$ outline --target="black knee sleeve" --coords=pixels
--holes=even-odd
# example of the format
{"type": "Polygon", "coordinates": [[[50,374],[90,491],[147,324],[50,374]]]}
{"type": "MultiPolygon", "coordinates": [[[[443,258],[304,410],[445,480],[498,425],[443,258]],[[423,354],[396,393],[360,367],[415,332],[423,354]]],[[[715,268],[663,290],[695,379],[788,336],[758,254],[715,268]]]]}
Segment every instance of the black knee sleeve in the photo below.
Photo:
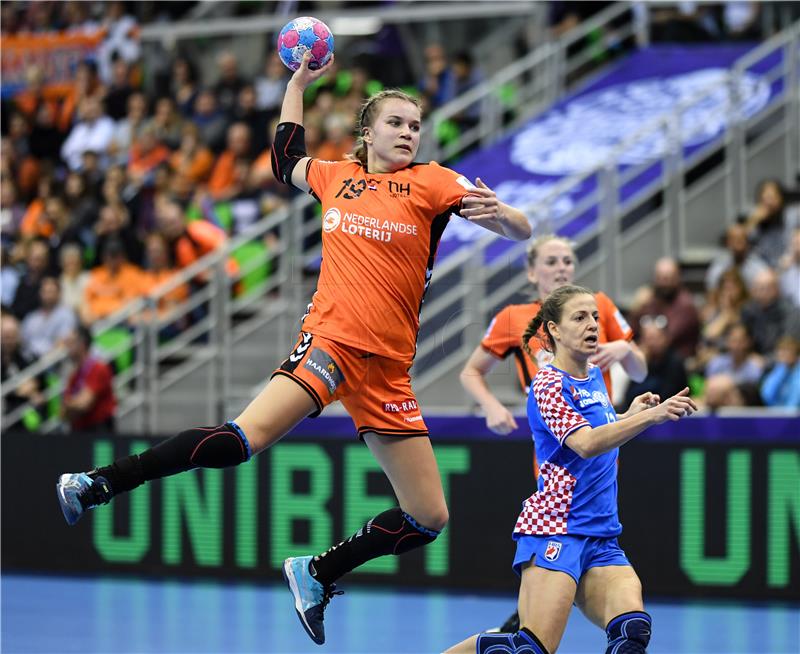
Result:
{"type": "Polygon", "coordinates": [[[440,533],[418,524],[414,519],[399,508],[393,508],[382,513],[372,519],[348,539],[334,546],[314,559],[315,576],[324,584],[331,584],[343,575],[366,562],[380,556],[392,554],[399,555],[432,542],[440,533]]]}
{"type": "Polygon", "coordinates": [[[620,615],[612,619],[608,624],[606,628],[608,643],[606,654],[644,654],[651,636],[652,620],[648,613],[641,611],[632,611],[620,615]]]}
{"type": "Polygon", "coordinates": [[[391,554],[398,555],[428,544],[434,541],[440,532],[422,526],[412,517],[397,507],[380,514],[367,523],[365,530],[374,534],[376,541],[380,539],[385,549],[381,554],[391,554]]]}
{"type": "Polygon", "coordinates": [[[140,454],[122,458],[111,465],[93,471],[89,475],[106,477],[114,494],[131,490],[147,481],[168,476],[198,467],[219,468],[234,466],[247,461],[252,453],[249,443],[241,429],[233,422],[227,422],[219,426],[194,428],[186,430],[173,437],[162,442],[140,454]]]}
{"type": "Polygon", "coordinates": [[[547,649],[531,631],[524,627],[515,633],[484,633],[477,635],[476,654],[549,654],[547,649]]]}

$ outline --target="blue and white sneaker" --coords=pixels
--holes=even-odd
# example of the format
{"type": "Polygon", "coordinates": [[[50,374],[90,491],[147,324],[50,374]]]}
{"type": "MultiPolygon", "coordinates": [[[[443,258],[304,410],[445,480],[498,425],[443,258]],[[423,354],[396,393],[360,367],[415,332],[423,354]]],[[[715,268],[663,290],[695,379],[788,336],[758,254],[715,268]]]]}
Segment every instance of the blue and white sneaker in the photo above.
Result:
{"type": "Polygon", "coordinates": [[[344,591],[336,591],[335,584],[325,586],[311,575],[309,567],[313,557],[309,556],[288,558],[283,563],[283,575],[286,582],[295,599],[295,609],[303,627],[314,642],[319,645],[325,643],[324,622],[324,611],[333,595],[341,595],[344,591]]]}
{"type": "Polygon", "coordinates": [[[87,473],[65,473],[60,476],[57,485],[57,497],[66,521],[70,525],[74,525],[86,511],[100,504],[107,504],[113,495],[110,485],[104,477],[91,478],[87,473]]]}

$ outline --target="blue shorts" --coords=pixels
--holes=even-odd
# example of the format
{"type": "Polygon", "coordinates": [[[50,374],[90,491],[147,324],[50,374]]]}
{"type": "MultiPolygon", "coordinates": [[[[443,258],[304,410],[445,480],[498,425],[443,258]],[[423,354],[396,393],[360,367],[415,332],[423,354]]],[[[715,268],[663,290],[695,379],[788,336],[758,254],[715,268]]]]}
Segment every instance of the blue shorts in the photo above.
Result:
{"type": "Polygon", "coordinates": [[[571,576],[577,584],[584,573],[592,567],[617,566],[630,566],[628,559],[619,545],[616,537],[595,537],[562,535],[546,536],[533,536],[525,535],[518,538],[516,554],[512,566],[517,575],[521,575],[522,566],[536,557],[535,565],[550,570],[563,572],[571,576]]]}

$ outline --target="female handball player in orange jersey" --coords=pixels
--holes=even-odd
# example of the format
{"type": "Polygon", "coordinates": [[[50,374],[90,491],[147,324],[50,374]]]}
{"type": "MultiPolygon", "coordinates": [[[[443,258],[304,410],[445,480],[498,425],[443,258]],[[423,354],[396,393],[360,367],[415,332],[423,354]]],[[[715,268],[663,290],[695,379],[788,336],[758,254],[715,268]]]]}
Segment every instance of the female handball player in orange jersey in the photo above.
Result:
{"type": "Polygon", "coordinates": [[[322,262],[318,284],[295,347],[257,397],[235,419],[217,426],[188,429],[144,452],[88,472],[61,475],[57,493],[67,522],[74,524],[85,511],[147,481],[200,467],[219,468],[238,465],[278,441],[305,417],[318,415],[328,404],[340,400],[353,419],[356,429],[391,482],[400,506],[377,515],[352,536],[319,555],[286,559],[283,568],[302,625],[317,645],[325,642],[323,615],[339,577],[379,555],[400,554],[433,541],[448,522],[448,513],[436,460],[410,382],[409,369],[413,361],[422,299],[429,283],[438,243],[452,212],[505,237],[523,241],[531,236],[530,224],[522,212],[499,201],[494,193],[477,178],[475,185],[453,171],[433,163],[414,163],[422,131],[419,102],[400,91],[388,90],[371,97],[359,112],[359,141],[351,159],[335,163],[306,156],[303,122],[303,91],[327,69],[308,69],[309,54],[288,82],[272,150],[273,170],[280,181],[311,193],[321,202],[323,215],[322,262]]]}

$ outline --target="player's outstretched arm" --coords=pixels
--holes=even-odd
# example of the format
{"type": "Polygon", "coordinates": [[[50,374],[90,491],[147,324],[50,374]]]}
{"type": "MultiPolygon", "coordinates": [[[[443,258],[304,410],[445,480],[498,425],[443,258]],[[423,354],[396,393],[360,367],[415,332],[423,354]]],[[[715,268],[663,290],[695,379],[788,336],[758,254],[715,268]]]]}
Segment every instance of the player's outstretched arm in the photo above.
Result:
{"type": "Polygon", "coordinates": [[[668,420],[676,421],[697,411],[697,406],[689,395],[689,388],[687,387],[677,394],[651,408],[644,409],[635,414],[622,420],[595,428],[584,427],[569,435],[565,442],[572,450],[584,459],[602,454],[622,445],[636,436],[650,426],[662,423],[668,420]]]}
{"type": "Polygon", "coordinates": [[[311,53],[306,51],[300,66],[288,81],[282,104],[280,119],[273,142],[272,153],[273,172],[277,180],[307,192],[310,187],[305,177],[310,158],[306,154],[303,124],[303,95],[306,88],[326,72],[327,68],[333,63],[333,55],[327,64],[315,70],[309,69],[308,65],[311,59],[311,53]]]}
{"type": "Polygon", "coordinates": [[[462,201],[461,216],[487,229],[504,237],[515,240],[526,240],[531,237],[532,231],[531,225],[524,213],[517,209],[500,201],[493,190],[488,187],[480,178],[476,178],[475,187],[462,201]]]}
{"type": "Polygon", "coordinates": [[[486,376],[495,366],[498,360],[486,351],[479,345],[473,352],[460,374],[460,380],[463,387],[480,406],[485,411],[487,427],[494,433],[504,435],[516,430],[518,426],[512,414],[497,398],[491,391],[486,381],[486,376]]]}

